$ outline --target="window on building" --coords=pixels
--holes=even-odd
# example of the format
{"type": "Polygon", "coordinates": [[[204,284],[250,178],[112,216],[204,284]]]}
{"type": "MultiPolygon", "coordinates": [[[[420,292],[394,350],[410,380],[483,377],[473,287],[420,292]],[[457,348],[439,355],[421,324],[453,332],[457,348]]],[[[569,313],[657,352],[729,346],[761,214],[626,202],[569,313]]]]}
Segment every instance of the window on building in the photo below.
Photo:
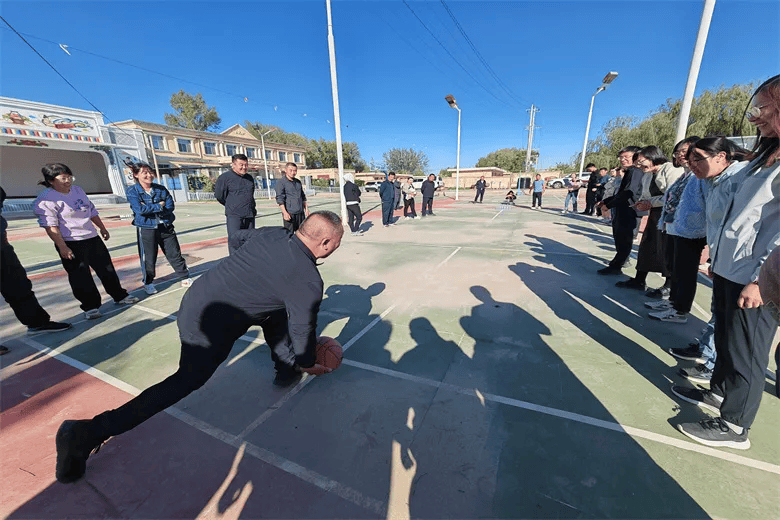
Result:
{"type": "Polygon", "coordinates": [[[294,153],[293,156],[294,157],[293,161],[296,163],[301,163],[301,154],[299,153],[294,153]]]}
{"type": "Polygon", "coordinates": [[[279,157],[279,161],[284,162],[288,161],[287,160],[287,153],[282,151],[279,151],[278,153],[279,157]]]}
{"type": "Polygon", "coordinates": [[[151,135],[150,137],[152,146],[154,150],[165,150],[165,141],[163,137],[164,136],[156,135],[151,135]]]}
{"type": "Polygon", "coordinates": [[[265,159],[268,160],[272,160],[272,151],[270,150],[265,150],[265,159]]]}
{"type": "Polygon", "coordinates": [[[177,140],[178,151],[182,153],[192,153],[192,147],[191,140],[187,139],[182,139],[178,138],[177,140]]]}
{"type": "Polygon", "coordinates": [[[227,144],[225,145],[226,151],[226,155],[231,156],[236,154],[237,152],[237,145],[227,144]]]}
{"type": "Polygon", "coordinates": [[[252,159],[256,157],[255,150],[255,148],[248,147],[247,146],[245,156],[246,154],[247,158],[252,159]]]}
{"type": "Polygon", "coordinates": [[[180,190],[182,189],[180,177],[178,175],[172,176],[164,175],[165,179],[168,189],[175,190],[180,190]]]}
{"type": "Polygon", "coordinates": [[[203,143],[204,147],[204,153],[207,155],[216,155],[216,143],[212,142],[205,142],[203,143]]]}

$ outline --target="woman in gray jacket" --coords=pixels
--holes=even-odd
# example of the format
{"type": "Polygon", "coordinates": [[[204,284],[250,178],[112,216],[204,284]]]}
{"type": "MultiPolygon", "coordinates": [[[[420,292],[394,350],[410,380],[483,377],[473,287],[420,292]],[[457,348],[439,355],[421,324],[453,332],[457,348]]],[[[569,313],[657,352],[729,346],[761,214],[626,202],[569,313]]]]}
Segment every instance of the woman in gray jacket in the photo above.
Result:
{"type": "MultiPolygon", "coordinates": [[[[673,391],[678,397],[718,414],[716,418],[678,425],[678,429],[687,436],[707,446],[746,449],[750,447],[748,432],[756,416],[763,392],[769,352],[777,327],[768,308],[764,305],[757,283],[762,265],[771,251],[780,245],[780,153],[778,123],[780,116],[780,76],[775,76],[758,87],[747,118],[758,128],[759,138],[746,166],[714,187],[707,199],[707,237],[710,250],[715,314],[715,347],[718,355],[708,391],[674,386],[673,391]]],[[[728,160],[730,143],[724,137],[699,140],[688,157],[698,177],[706,177],[708,172],[728,160]]]]}

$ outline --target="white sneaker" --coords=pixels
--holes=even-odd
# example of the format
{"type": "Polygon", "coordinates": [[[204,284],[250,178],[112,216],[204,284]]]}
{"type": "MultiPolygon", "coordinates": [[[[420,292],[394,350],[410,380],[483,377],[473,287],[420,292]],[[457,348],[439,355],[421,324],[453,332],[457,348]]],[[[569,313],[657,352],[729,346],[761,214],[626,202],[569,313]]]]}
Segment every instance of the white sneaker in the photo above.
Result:
{"type": "Polygon", "coordinates": [[[687,314],[678,312],[673,310],[673,311],[665,316],[660,318],[661,321],[671,323],[685,324],[688,320],[687,314]]]}
{"type": "Polygon", "coordinates": [[[660,320],[668,315],[672,314],[676,314],[676,310],[672,308],[668,308],[666,309],[660,310],[656,312],[651,312],[647,314],[652,318],[660,320]]]}
{"type": "Polygon", "coordinates": [[[187,288],[191,286],[193,284],[193,280],[190,278],[186,278],[181,281],[181,287],[187,288]]]}
{"type": "Polygon", "coordinates": [[[102,315],[99,309],[92,309],[85,312],[85,317],[87,320],[91,320],[100,318],[102,315]]]}
{"type": "Polygon", "coordinates": [[[114,303],[117,305],[130,305],[138,302],[140,298],[130,295],[129,295],[122,300],[114,303]]]}
{"type": "Polygon", "coordinates": [[[656,311],[660,311],[672,308],[673,307],[673,303],[667,300],[654,300],[645,302],[644,303],[645,307],[656,311]]]}
{"type": "Polygon", "coordinates": [[[148,295],[152,295],[157,293],[158,292],[156,288],[153,284],[145,284],[143,288],[148,295]]]}

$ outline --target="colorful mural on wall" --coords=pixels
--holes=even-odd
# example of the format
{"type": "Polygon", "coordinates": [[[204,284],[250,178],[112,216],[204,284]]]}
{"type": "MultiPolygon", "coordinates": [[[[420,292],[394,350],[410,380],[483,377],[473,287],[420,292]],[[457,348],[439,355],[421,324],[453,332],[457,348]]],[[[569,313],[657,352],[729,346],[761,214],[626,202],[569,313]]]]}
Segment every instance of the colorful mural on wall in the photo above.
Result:
{"type": "Polygon", "coordinates": [[[101,122],[88,118],[82,118],[55,111],[46,112],[27,109],[15,109],[3,103],[0,107],[0,133],[8,135],[54,139],[98,143],[102,142],[101,134],[96,127],[101,122]]]}

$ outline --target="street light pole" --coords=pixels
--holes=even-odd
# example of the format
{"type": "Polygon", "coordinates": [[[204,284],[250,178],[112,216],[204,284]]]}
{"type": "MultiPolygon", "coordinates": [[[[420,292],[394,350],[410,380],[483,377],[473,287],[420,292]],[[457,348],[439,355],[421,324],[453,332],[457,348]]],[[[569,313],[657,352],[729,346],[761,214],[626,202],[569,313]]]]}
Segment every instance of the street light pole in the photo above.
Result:
{"type": "Polygon", "coordinates": [[[609,72],[604,78],[602,84],[593,95],[591,100],[585,135],[580,164],[579,173],[581,175],[583,171],[588,140],[593,108],[596,95],[605,90],[610,83],[618,76],[618,72],[609,72]]]}
{"type": "Polygon", "coordinates": [[[265,176],[267,188],[268,199],[271,200],[270,183],[268,173],[268,168],[267,163],[266,152],[264,142],[264,136],[267,135],[273,131],[273,129],[261,134],[262,151],[264,164],[265,176]]]}
{"type": "Polygon", "coordinates": [[[455,200],[458,201],[459,199],[459,171],[460,153],[461,131],[461,111],[452,95],[449,95],[444,97],[445,99],[451,107],[458,111],[457,143],[456,162],[456,185],[455,200]]]}

